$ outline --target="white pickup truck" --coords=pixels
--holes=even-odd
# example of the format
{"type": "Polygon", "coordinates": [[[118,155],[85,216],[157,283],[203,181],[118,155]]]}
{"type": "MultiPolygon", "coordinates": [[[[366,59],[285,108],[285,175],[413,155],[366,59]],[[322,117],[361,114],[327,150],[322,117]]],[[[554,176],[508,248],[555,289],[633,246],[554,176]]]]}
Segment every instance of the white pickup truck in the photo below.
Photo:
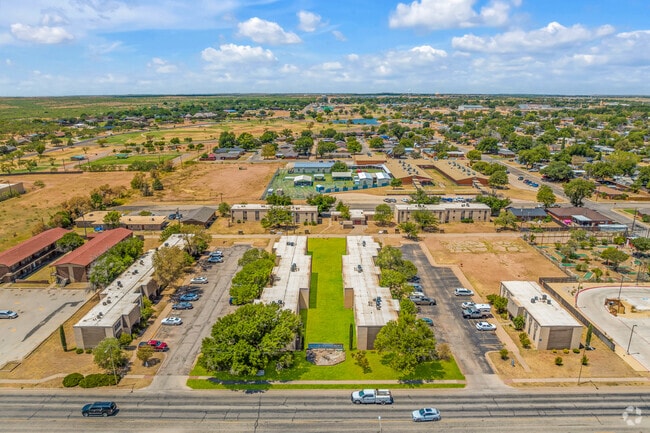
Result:
{"type": "Polygon", "coordinates": [[[351,395],[351,401],[356,404],[393,404],[393,398],[390,390],[384,389],[364,389],[362,390],[353,392],[351,395]]]}

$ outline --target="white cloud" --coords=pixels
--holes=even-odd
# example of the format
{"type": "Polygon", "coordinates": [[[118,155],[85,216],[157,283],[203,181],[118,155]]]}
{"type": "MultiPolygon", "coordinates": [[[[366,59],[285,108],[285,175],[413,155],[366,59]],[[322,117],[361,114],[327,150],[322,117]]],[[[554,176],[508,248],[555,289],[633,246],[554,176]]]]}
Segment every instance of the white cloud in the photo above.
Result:
{"type": "Polygon", "coordinates": [[[13,61],[11,59],[7,58],[6,60],[5,58],[5,64],[10,67],[13,66],[13,61]]]}
{"type": "Polygon", "coordinates": [[[146,65],[150,68],[154,69],[156,73],[165,74],[173,73],[177,71],[177,66],[163,59],[155,57],[146,65]]]}
{"type": "Polygon", "coordinates": [[[299,20],[299,25],[298,27],[302,30],[306,32],[314,32],[321,24],[321,17],[318,15],[311,12],[300,10],[297,15],[299,20]]]}
{"type": "Polygon", "coordinates": [[[594,30],[590,30],[578,24],[566,27],[556,22],[551,22],[546,27],[528,32],[521,30],[507,32],[488,37],[481,37],[470,34],[452,38],[452,46],[457,49],[465,51],[472,51],[494,53],[514,53],[524,51],[528,52],[543,51],[569,45],[590,41],[612,33],[614,29],[610,25],[602,26],[594,30]]]}
{"type": "Polygon", "coordinates": [[[343,69],[343,65],[339,62],[325,62],[320,65],[320,69],[321,68],[326,71],[334,71],[343,69]]]}
{"type": "Polygon", "coordinates": [[[291,44],[300,43],[301,41],[300,37],[294,33],[284,31],[281,26],[274,22],[267,21],[256,17],[254,17],[246,21],[238,24],[239,35],[252,39],[255,43],[276,45],[285,44],[291,44]]]}
{"type": "Polygon", "coordinates": [[[233,65],[242,64],[242,65],[271,63],[277,60],[271,51],[258,46],[254,47],[246,45],[224,44],[217,49],[211,47],[204,49],[201,53],[202,59],[209,63],[209,69],[224,69],[233,65]]]}
{"type": "Polygon", "coordinates": [[[394,28],[424,28],[430,30],[484,26],[502,26],[508,22],[510,10],[513,6],[518,7],[521,0],[493,0],[479,11],[474,10],[475,0],[416,0],[409,4],[399,3],[389,19],[389,27],[394,28]]]}
{"type": "Polygon", "coordinates": [[[280,72],[284,74],[294,74],[299,72],[301,70],[295,65],[289,64],[285,64],[280,68],[280,72]]]}
{"type": "Polygon", "coordinates": [[[333,30],[332,33],[333,36],[339,41],[344,42],[347,40],[343,33],[337,30],[333,30]]]}
{"type": "Polygon", "coordinates": [[[34,27],[19,23],[11,24],[11,33],[17,40],[42,44],[57,44],[75,39],[75,38],[62,27],[52,27],[48,26],[34,27]]]}

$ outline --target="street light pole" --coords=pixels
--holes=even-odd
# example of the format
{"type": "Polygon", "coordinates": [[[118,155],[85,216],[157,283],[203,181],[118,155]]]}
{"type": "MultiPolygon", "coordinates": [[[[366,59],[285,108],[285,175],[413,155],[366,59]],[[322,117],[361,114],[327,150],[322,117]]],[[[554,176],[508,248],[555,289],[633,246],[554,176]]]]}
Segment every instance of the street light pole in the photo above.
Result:
{"type": "Polygon", "coordinates": [[[582,282],[580,282],[577,289],[577,294],[576,292],[574,306],[576,309],[578,306],[578,297],[580,293],[582,285],[582,282]]]}
{"type": "Polygon", "coordinates": [[[630,335],[626,352],[628,356],[630,353],[630,347],[633,334],[634,330],[637,325],[635,324],[634,324],[631,329],[631,331],[630,335]]]}
{"type": "Polygon", "coordinates": [[[621,295],[623,284],[623,275],[621,275],[621,281],[618,294],[617,315],[618,314],[620,313],[621,299],[621,295]]]}

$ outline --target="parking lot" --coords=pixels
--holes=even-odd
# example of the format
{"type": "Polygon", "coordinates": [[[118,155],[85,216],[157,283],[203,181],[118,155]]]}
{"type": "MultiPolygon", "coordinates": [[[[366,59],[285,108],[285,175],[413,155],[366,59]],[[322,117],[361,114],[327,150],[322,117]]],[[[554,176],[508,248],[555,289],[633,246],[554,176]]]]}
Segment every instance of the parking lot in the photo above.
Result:
{"type": "Polygon", "coordinates": [[[502,345],[494,332],[484,331],[478,331],[475,326],[478,321],[486,320],[494,324],[495,320],[485,319],[463,319],[461,312],[461,306],[462,302],[473,300],[477,302],[476,296],[472,297],[454,295],[454,288],[463,286],[450,268],[432,266],[418,244],[402,245],[403,258],[412,261],[417,268],[425,294],[436,299],[438,305],[432,306],[421,306],[421,316],[432,317],[434,324],[434,332],[437,342],[443,342],[449,344],[456,359],[464,374],[479,373],[490,374],[494,373],[485,358],[487,352],[501,349],[502,345]]]}
{"type": "Polygon", "coordinates": [[[29,354],[82,306],[88,295],[85,290],[51,289],[39,289],[29,288],[19,289],[14,288],[0,290],[0,309],[8,309],[17,312],[19,316],[15,319],[0,320],[0,368],[10,361],[19,361],[29,354]]]}
{"type": "MultiPolygon", "coordinates": [[[[170,348],[158,372],[158,376],[188,375],[201,349],[201,344],[203,339],[210,336],[212,325],[221,317],[233,311],[237,308],[229,305],[229,295],[230,283],[233,277],[238,270],[238,260],[251,246],[237,245],[230,248],[222,248],[224,262],[212,264],[201,262],[204,266],[205,270],[198,266],[199,271],[196,275],[201,275],[207,277],[209,283],[189,285],[180,288],[178,293],[185,292],[191,292],[200,294],[200,300],[192,302],[193,308],[189,310],[171,310],[171,301],[157,320],[167,317],[173,316],[182,318],[183,324],[179,326],[160,326],[153,338],[167,342],[170,348]]],[[[193,275],[187,278],[188,283],[193,275]]]]}

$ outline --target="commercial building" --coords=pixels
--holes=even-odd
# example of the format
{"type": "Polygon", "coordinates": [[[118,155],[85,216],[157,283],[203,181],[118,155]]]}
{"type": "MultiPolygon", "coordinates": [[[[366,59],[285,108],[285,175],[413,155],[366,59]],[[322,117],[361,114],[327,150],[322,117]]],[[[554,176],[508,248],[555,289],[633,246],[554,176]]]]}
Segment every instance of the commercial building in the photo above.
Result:
{"type": "MultiPolygon", "coordinates": [[[[132,333],[134,326],[140,322],[141,314],[142,298],[157,296],[159,289],[159,285],[153,278],[154,269],[153,264],[153,256],[156,250],[149,250],[114,281],[99,293],[99,302],[78,322],[73,327],[76,347],[85,349],[94,347],[104,339],[112,337],[117,338],[123,333],[132,333]]],[[[165,242],[165,246],[183,248],[186,243],[181,235],[176,234],[169,237],[165,242]]]]}
{"type": "MultiPolygon", "coordinates": [[[[262,220],[273,206],[268,204],[235,204],[231,206],[230,214],[231,222],[244,222],[251,221],[258,222],[262,220]]],[[[300,205],[292,205],[288,207],[292,215],[293,222],[297,224],[303,224],[305,221],[309,223],[316,223],[318,220],[318,206],[300,205]]]]}
{"type": "Polygon", "coordinates": [[[543,292],[541,287],[535,282],[527,281],[501,281],[500,296],[508,299],[508,314],[512,317],[522,316],[525,320],[524,330],[528,335],[534,348],[540,350],[579,348],[582,331],[582,325],[547,294],[543,292]]]}
{"type": "Polygon", "coordinates": [[[399,301],[393,299],[389,288],[379,286],[380,269],[374,264],[374,259],[382,247],[369,236],[347,236],[347,254],[342,257],[342,266],[344,289],[344,303],[346,308],[353,308],[356,328],[357,350],[374,350],[374,342],[379,331],[391,320],[398,320],[399,301]]]}
{"type": "Polygon", "coordinates": [[[414,212],[425,210],[432,212],[437,219],[439,223],[443,223],[458,222],[470,219],[476,222],[485,222],[490,220],[491,208],[483,203],[466,203],[454,202],[452,203],[443,203],[435,205],[401,204],[395,205],[395,222],[398,224],[405,222],[410,221],[414,212]]]}

